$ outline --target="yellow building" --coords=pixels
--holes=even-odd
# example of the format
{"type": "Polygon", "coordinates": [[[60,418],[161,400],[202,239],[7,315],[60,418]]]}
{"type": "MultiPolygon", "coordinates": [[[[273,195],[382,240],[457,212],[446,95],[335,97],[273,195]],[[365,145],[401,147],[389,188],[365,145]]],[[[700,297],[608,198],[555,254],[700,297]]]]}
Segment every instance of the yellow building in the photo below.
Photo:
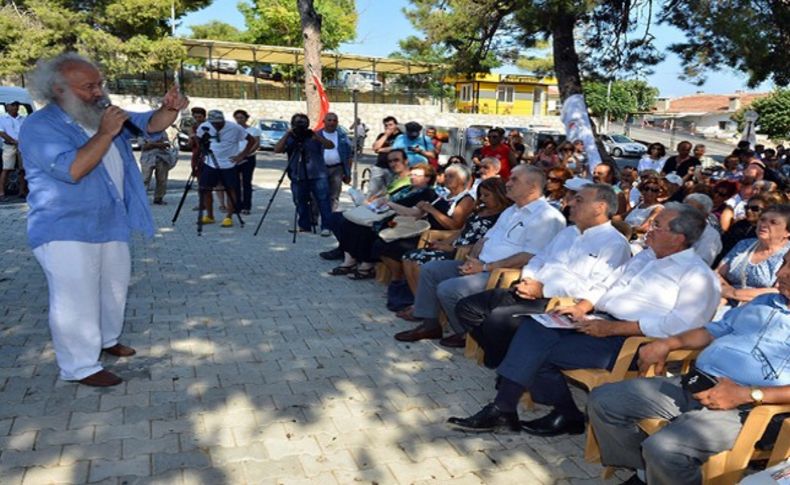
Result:
{"type": "Polygon", "coordinates": [[[459,112],[507,115],[536,116],[544,116],[548,114],[549,108],[549,90],[556,91],[557,80],[553,78],[541,78],[533,76],[521,75],[483,74],[479,73],[472,76],[448,78],[444,81],[455,86],[456,96],[456,107],[459,112]]]}

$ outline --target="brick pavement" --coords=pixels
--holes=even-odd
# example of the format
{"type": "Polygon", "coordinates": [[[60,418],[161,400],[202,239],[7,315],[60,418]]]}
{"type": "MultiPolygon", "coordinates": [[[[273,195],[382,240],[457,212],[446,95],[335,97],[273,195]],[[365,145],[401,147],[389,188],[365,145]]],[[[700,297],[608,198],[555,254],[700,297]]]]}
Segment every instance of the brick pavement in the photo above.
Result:
{"type": "MultiPolygon", "coordinates": [[[[582,460],[583,437],[545,439],[522,435],[462,434],[443,425],[447,416],[474,413],[494,395],[492,372],[433,343],[401,344],[391,335],[409,326],[384,309],[384,288],[371,281],[357,282],[325,275],[332,265],[316,255],[333,245],[330,239],[301,234],[295,246],[286,231],[292,223],[293,208],[288,190],[279,194],[259,237],[251,235],[284,164],[270,154],[260,154],[256,179],[255,208],[246,228],[207,226],[202,237],[195,237],[192,193],[175,228],[169,223],[181,190],[172,188],[166,199],[170,205],[153,209],[159,228],[153,241],[133,244],[133,269],[123,341],[139,350],[133,359],[104,358],[105,365],[125,378],[123,385],[101,390],[59,381],[48,332],[45,278],[25,243],[25,205],[0,205],[0,431],[0,483],[204,484],[389,483],[596,483],[600,468],[582,460]]],[[[184,180],[188,162],[182,161],[170,178],[184,180]]],[[[526,419],[545,413],[539,406],[535,413],[521,412],[526,419]]]]}

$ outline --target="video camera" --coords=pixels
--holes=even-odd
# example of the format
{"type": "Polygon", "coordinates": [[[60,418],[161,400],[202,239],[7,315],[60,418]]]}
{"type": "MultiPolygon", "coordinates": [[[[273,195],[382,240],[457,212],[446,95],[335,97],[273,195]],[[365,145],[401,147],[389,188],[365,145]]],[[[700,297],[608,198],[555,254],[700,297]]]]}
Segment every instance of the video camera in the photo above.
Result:
{"type": "Polygon", "coordinates": [[[294,135],[298,141],[302,141],[312,137],[314,132],[309,128],[309,120],[307,117],[297,116],[292,121],[292,131],[294,135]]]}
{"type": "Polygon", "coordinates": [[[210,127],[202,127],[203,134],[198,138],[199,142],[199,147],[203,153],[207,153],[210,149],[211,138],[216,138],[218,142],[219,140],[218,136],[214,137],[210,136],[210,127]]]}

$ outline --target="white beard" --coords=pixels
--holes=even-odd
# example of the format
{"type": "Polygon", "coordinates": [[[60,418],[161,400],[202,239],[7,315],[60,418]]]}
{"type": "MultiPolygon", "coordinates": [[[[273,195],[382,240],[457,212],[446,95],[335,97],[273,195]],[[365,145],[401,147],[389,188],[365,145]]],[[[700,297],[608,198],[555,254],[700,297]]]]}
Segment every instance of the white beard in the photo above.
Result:
{"type": "Polygon", "coordinates": [[[87,128],[94,130],[98,130],[104,110],[94,104],[86,103],[77,97],[70,89],[66,88],[60,100],[60,107],[77,122],[87,128]]]}

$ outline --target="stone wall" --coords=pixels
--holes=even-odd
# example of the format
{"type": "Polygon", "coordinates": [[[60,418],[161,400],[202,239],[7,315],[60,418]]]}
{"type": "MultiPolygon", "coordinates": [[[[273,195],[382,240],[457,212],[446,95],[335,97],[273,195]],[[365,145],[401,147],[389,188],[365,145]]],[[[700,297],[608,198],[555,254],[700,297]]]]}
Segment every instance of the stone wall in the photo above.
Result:
{"type": "MultiPolygon", "coordinates": [[[[562,125],[558,117],[535,117],[452,113],[442,109],[439,105],[358,104],[358,115],[375,135],[381,128],[381,121],[385,116],[394,115],[400,122],[417,121],[425,126],[432,125],[451,127],[463,127],[476,124],[485,125],[527,127],[533,125],[549,126],[562,131],[562,125]]],[[[255,100],[213,98],[191,98],[190,106],[200,106],[208,109],[221,109],[229,120],[235,109],[243,109],[250,113],[253,119],[269,118],[289,120],[293,113],[305,111],[307,105],[302,101],[255,100]]],[[[158,106],[158,99],[126,95],[111,95],[113,103],[124,108],[141,109],[148,106],[153,107],[158,106]]],[[[341,124],[347,127],[353,122],[353,103],[333,103],[330,108],[339,115],[341,124]]],[[[372,144],[374,136],[369,136],[366,141],[368,145],[372,144]]]]}

